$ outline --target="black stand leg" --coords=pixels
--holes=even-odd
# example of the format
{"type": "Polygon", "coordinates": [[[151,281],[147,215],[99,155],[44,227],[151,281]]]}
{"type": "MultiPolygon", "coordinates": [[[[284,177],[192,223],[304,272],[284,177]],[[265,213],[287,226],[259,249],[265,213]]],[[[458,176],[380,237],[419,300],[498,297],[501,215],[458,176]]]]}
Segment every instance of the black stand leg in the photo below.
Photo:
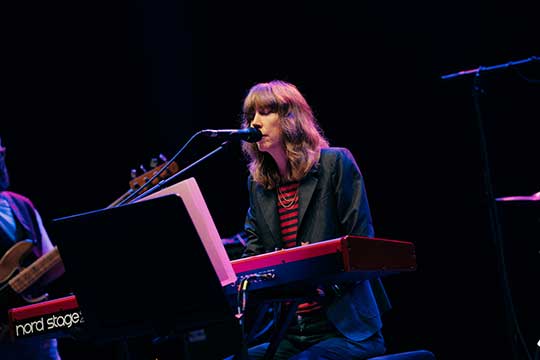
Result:
{"type": "Polygon", "coordinates": [[[478,72],[474,78],[473,93],[474,106],[476,111],[478,130],[480,141],[480,151],[482,166],[482,171],[485,199],[489,217],[489,226],[490,236],[495,246],[497,262],[497,269],[502,290],[502,296],[505,314],[506,328],[512,354],[514,360],[520,359],[519,352],[519,343],[522,338],[514,307],[507,274],[502,232],[494,194],[493,193],[493,186],[489,164],[487,143],[484,130],[482,113],[480,103],[480,98],[483,93],[480,81],[480,72],[478,72]]]}
{"type": "Polygon", "coordinates": [[[283,304],[283,310],[277,323],[275,332],[273,333],[271,337],[269,346],[264,356],[264,360],[271,360],[274,356],[279,344],[283,338],[294,316],[295,316],[299,301],[296,300],[283,304]]]}

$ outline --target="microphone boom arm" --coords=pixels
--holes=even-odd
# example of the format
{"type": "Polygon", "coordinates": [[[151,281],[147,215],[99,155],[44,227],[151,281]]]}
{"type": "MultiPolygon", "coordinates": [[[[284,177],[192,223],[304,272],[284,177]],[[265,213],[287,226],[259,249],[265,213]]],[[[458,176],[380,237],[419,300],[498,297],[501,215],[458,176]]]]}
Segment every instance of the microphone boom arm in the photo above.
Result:
{"type": "Polygon", "coordinates": [[[226,141],[220,145],[220,146],[204,156],[181,170],[173,176],[167,179],[161,181],[153,187],[137,197],[133,201],[135,202],[166,187],[170,186],[178,182],[180,180],[175,180],[193,167],[203,161],[224,149],[231,141],[226,141]]]}

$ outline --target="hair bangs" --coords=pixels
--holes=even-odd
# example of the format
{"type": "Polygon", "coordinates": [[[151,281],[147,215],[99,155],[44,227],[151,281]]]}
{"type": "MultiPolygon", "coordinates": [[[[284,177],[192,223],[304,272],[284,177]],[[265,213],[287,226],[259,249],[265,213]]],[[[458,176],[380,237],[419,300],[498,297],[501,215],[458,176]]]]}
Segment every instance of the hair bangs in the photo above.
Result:
{"type": "Polygon", "coordinates": [[[252,88],[245,99],[243,108],[244,118],[248,122],[252,121],[256,112],[277,113],[283,116],[287,114],[290,105],[283,99],[277,96],[271,84],[265,83],[256,85],[252,88]]]}

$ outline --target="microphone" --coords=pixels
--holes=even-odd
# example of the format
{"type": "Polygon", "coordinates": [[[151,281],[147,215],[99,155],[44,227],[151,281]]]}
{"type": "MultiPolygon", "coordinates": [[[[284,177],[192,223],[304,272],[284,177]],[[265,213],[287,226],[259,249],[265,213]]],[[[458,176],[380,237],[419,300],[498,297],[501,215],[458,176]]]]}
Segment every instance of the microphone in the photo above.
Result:
{"type": "Polygon", "coordinates": [[[241,129],[222,129],[216,130],[210,129],[202,130],[201,133],[206,136],[220,139],[231,140],[241,140],[252,143],[257,142],[262,139],[262,134],[259,129],[252,127],[241,129]]]}

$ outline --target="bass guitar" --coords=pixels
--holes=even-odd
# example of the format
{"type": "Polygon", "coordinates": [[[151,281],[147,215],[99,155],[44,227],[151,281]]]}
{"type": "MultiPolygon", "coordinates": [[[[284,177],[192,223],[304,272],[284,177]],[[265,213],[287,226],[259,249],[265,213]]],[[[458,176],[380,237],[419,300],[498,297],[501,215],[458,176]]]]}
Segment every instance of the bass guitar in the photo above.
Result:
{"type": "Polygon", "coordinates": [[[142,175],[138,175],[135,169],[131,170],[132,179],[129,183],[130,189],[110,204],[107,208],[111,208],[121,203],[125,199],[132,195],[135,191],[139,191],[139,195],[150,189],[150,187],[140,188],[146,185],[146,183],[156,175],[160,174],[152,181],[151,185],[156,185],[161,181],[170,177],[179,171],[179,167],[177,163],[173,161],[168,165],[164,156],[160,154],[159,160],[160,158],[164,163],[158,165],[157,162],[158,162],[157,158],[153,158],[150,163],[151,170],[147,171],[142,165],[139,167],[145,171],[142,175]]]}
{"type": "Polygon", "coordinates": [[[46,293],[36,296],[27,291],[45,274],[58,265],[58,270],[55,274],[57,278],[64,272],[62,260],[56,247],[47,253],[43,255],[26,267],[21,266],[23,262],[30,254],[34,246],[33,241],[29,240],[24,240],[16,243],[8,250],[0,260],[0,342],[3,342],[7,335],[7,309],[16,306],[44,301],[49,295],[46,293]]]}
{"type": "MultiPolygon", "coordinates": [[[[25,302],[15,301],[15,304],[20,303],[33,303],[45,300],[48,294],[43,294],[39,296],[33,296],[26,292],[34,284],[52,269],[57,266],[59,267],[58,276],[64,272],[63,263],[58,248],[54,247],[51,251],[43,255],[26,267],[22,266],[23,262],[32,251],[34,245],[31,240],[24,240],[16,243],[6,252],[0,260],[0,311],[13,304],[13,295],[15,294],[25,302]]],[[[151,170],[137,177],[134,177],[130,182],[130,190],[133,191],[144,184],[149,179],[157,173],[165,164],[154,166],[151,170]]],[[[178,172],[179,169],[177,164],[173,162],[170,166],[161,173],[154,181],[155,182],[162,180],[178,172]]]]}
{"type": "Polygon", "coordinates": [[[25,291],[46,273],[54,267],[58,265],[63,267],[62,260],[56,246],[50,251],[40,257],[30,265],[25,268],[21,265],[23,261],[31,252],[34,245],[31,240],[25,240],[16,243],[8,250],[0,260],[0,284],[0,296],[8,288],[18,294],[28,303],[38,302],[46,299],[46,294],[36,297],[26,294],[25,291]]]}

